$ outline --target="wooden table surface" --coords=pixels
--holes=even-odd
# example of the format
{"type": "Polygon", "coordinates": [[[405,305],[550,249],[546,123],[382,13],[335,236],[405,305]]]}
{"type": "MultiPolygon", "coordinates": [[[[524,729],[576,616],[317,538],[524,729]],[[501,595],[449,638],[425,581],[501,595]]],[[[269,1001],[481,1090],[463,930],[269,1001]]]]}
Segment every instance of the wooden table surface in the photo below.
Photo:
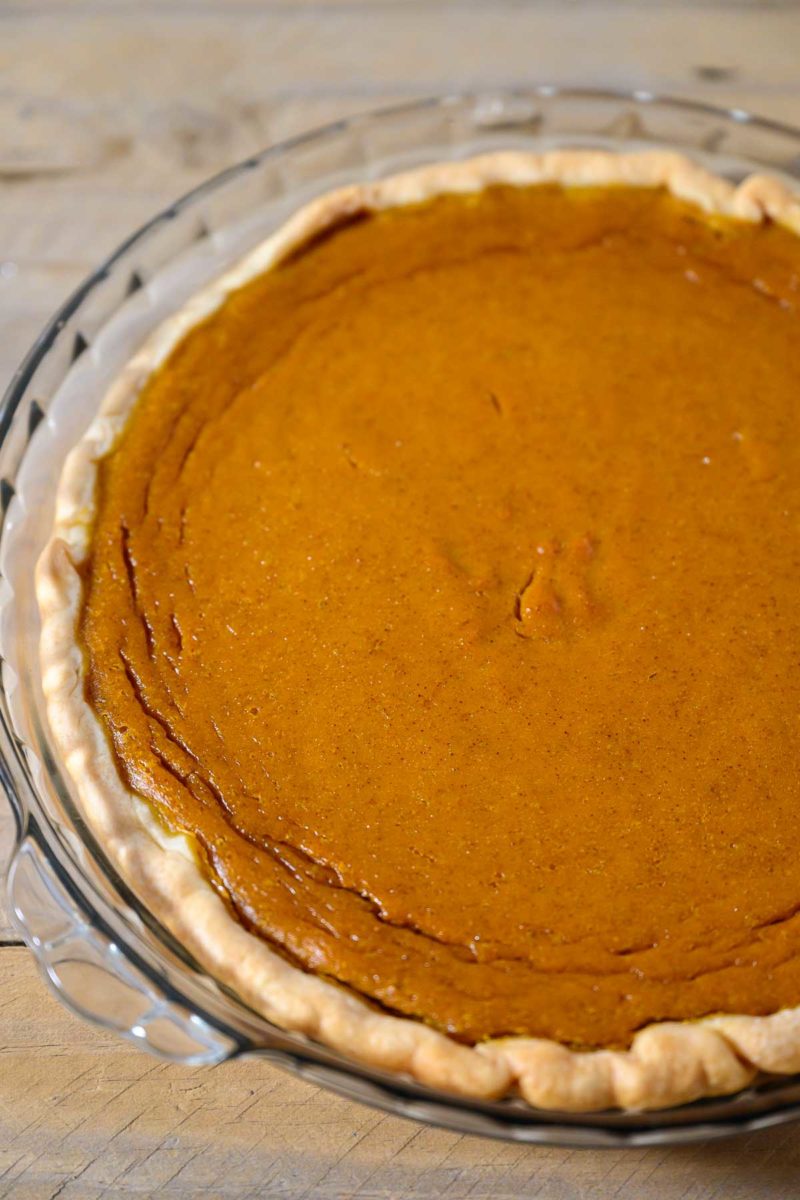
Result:
{"type": "MultiPolygon", "coordinates": [[[[276,139],[346,113],[408,97],[466,86],[544,81],[641,87],[697,97],[800,123],[800,7],[795,3],[527,2],[523,0],[282,0],[204,0],[0,0],[0,376],[6,379],[49,313],[92,266],[143,219],[200,179],[276,139]]],[[[55,1198],[131,1195],[322,1198],[437,1197],[659,1200],[720,1200],[800,1197],[800,1129],[793,1126],[697,1147],[600,1152],[522,1148],[417,1126],[334,1098],[259,1062],[196,1069],[163,1065],[72,1018],[49,996],[0,909],[0,1196],[55,1198]]],[[[11,844],[11,823],[0,805],[0,853],[11,844]]]]}

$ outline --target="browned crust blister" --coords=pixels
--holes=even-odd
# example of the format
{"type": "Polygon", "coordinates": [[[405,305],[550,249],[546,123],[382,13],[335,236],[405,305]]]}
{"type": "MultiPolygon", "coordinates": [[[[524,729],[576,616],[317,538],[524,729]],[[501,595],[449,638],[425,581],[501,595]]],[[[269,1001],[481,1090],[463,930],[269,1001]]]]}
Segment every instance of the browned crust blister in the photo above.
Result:
{"type": "Polygon", "coordinates": [[[652,1025],[637,1033],[629,1050],[575,1051],[546,1039],[515,1037],[467,1047],[417,1021],[383,1014],[345,989],[291,965],[235,920],[198,866],[187,835],[166,833],[145,802],[122,784],[108,740],[84,694],[84,658],[75,633],[83,599],[79,567],[89,558],[98,461],[111,450],[145,381],[188,330],[216,309],[228,294],[346,215],[416,202],[440,193],[476,191],[495,183],[519,185],[553,182],[574,186],[618,184],[664,188],[707,211],[751,221],[778,220],[800,234],[800,204],[778,180],[753,175],[737,187],[673,152],[622,153],[566,150],[540,154],[501,152],[461,162],[432,165],[387,179],[344,188],[312,201],[232,270],[203,291],[154,332],[110,387],[91,426],[67,459],[59,487],[52,536],[37,566],[37,593],[42,618],[41,667],[51,729],[90,825],[120,872],[142,899],[212,976],[233,988],[248,1004],[281,1027],[303,1033],[365,1063],[389,1071],[406,1073],[426,1085],[486,1099],[517,1091],[533,1106],[577,1112],[608,1108],[653,1109],[740,1090],[759,1072],[800,1072],[800,1008],[761,1017],[734,1015],[652,1025]]]}

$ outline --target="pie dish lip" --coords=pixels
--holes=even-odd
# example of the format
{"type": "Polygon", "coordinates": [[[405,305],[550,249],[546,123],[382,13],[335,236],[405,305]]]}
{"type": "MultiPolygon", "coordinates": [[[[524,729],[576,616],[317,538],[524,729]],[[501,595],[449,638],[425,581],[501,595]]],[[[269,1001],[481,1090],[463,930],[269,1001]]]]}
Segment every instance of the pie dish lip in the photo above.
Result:
{"type": "Polygon", "coordinates": [[[672,151],[621,152],[569,150],[538,153],[503,151],[468,160],[438,164],[329,193],[308,204],[234,268],[199,293],[155,331],[117,376],[89,429],[70,454],[59,487],[53,535],[40,560],[36,583],[42,621],[41,663],[49,722],[91,827],[123,878],[208,971],[276,1025],[304,1033],[374,1067],[404,1072],[426,1085],[488,1100],[515,1090],[536,1107],[578,1113],[616,1107],[643,1111],[741,1090],[759,1070],[789,1074],[800,1070],[800,1009],[787,1009],[768,1017],[718,1016],[693,1022],[653,1024],[637,1034],[630,1050],[574,1051],[544,1039],[513,1037],[468,1048],[414,1020],[379,1013],[343,988],[291,965],[234,920],[197,867],[186,837],[165,833],[146,804],[121,784],[105,735],[79,687],[84,663],[73,631],[82,600],[77,567],[89,553],[96,461],[111,449],[145,380],[188,330],[211,313],[232,290],[268,268],[306,240],[354,212],[411,203],[442,192],[478,190],[493,183],[530,184],[549,181],[573,185],[620,184],[663,187],[711,212],[753,221],[776,219],[800,235],[800,205],[786,186],[767,176],[753,175],[737,187],[672,151]]]}

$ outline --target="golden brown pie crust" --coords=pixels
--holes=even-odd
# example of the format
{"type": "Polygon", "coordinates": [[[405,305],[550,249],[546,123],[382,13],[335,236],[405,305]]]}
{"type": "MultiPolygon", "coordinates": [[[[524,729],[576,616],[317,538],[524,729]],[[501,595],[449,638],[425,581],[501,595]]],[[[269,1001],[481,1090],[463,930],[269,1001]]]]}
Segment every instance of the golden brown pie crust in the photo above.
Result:
{"type": "Polygon", "coordinates": [[[703,1095],[730,1092],[743,1086],[757,1070],[794,1071],[800,1063],[798,1015],[790,1009],[769,1017],[717,1017],[695,1022],[654,1024],[637,1034],[629,1051],[576,1052],[547,1039],[513,1037],[466,1047],[419,1023],[375,1012],[354,996],[288,964],[234,921],[196,864],[185,837],[165,835],[146,805],[121,784],[105,735],[83,693],[84,662],[74,631],[83,595],[78,568],[89,556],[97,460],[111,448],[144,382],[186,331],[214,309],[231,291],[349,213],[394,206],[446,192],[477,190],[493,183],[527,184],[548,181],[577,185],[619,183],[666,187],[675,195],[715,212],[759,222],[766,216],[799,230],[797,206],[777,182],[754,177],[736,189],[675,155],[657,154],[619,156],[585,152],[561,152],[540,156],[506,154],[432,168],[325,197],[308,207],[239,268],[201,295],[156,334],[129,365],[107,397],[100,415],[68,461],[60,491],[54,538],[39,567],[39,594],[43,617],[42,662],[51,723],[89,818],[108,851],[145,900],[210,970],[278,1024],[303,1031],[377,1065],[407,1071],[427,1083],[476,1095],[498,1095],[517,1084],[525,1098],[539,1106],[579,1110],[611,1106],[656,1107],[703,1095]]]}

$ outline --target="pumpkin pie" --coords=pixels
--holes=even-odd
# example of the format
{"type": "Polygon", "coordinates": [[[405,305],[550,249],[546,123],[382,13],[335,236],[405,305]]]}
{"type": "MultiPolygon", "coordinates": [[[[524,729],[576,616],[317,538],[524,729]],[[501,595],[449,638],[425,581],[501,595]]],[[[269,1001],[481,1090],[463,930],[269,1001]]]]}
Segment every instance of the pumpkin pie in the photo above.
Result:
{"type": "Polygon", "coordinates": [[[472,1097],[520,1094],[535,1106],[568,1110],[652,1108],[741,1089],[759,1072],[800,1071],[800,437],[800,209],[779,182],[756,176],[736,186],[671,153],[500,153],[347,188],[316,200],[154,334],[121,373],[63,471],[51,540],[38,567],[43,679],[52,731],[88,820],[123,876],[208,971],[271,1020],[376,1066],[472,1097]]]}

